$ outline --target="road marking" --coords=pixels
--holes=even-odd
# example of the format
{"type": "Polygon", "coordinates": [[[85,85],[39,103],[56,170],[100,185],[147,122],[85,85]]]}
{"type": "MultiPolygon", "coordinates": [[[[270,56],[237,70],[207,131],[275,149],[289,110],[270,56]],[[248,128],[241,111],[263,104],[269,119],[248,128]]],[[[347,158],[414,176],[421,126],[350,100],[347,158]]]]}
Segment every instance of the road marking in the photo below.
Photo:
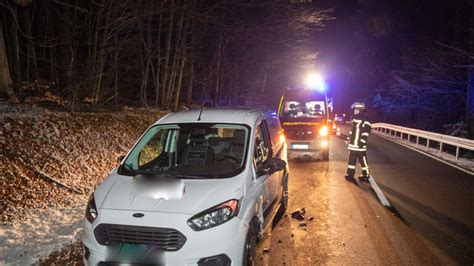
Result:
{"type": "Polygon", "coordinates": [[[415,151],[432,158],[446,164],[471,175],[474,175],[474,172],[471,171],[454,164],[447,161],[443,160],[440,158],[432,155],[424,151],[413,147],[404,143],[392,139],[381,134],[376,133],[375,135],[379,136],[385,139],[393,142],[415,151]]]}

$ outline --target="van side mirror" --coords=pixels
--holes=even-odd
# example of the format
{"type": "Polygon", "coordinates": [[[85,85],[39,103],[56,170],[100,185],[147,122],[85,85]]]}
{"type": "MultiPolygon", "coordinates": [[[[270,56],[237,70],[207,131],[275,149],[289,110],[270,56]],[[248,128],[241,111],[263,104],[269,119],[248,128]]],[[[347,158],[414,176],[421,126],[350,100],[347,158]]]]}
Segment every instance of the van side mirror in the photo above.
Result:
{"type": "Polygon", "coordinates": [[[268,175],[270,175],[276,172],[284,170],[286,167],[286,163],[285,161],[278,158],[269,158],[259,166],[257,170],[257,176],[268,175]]]}
{"type": "Polygon", "coordinates": [[[277,172],[280,171],[285,170],[287,163],[285,161],[278,158],[269,158],[267,161],[269,162],[267,163],[272,165],[271,167],[273,170],[273,172],[277,172]]]}
{"type": "Polygon", "coordinates": [[[257,178],[266,175],[270,175],[272,172],[272,170],[265,162],[258,166],[256,170],[257,178]]]}

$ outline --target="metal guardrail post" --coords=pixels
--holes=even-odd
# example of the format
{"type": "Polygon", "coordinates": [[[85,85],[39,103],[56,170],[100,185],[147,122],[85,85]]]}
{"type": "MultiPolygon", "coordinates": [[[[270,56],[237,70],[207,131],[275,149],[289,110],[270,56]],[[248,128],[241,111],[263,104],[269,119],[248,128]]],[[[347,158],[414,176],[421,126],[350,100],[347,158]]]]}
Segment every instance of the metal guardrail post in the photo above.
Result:
{"type": "Polygon", "coordinates": [[[459,158],[459,155],[460,149],[458,145],[456,148],[456,160],[460,159],[459,158]]]}
{"type": "Polygon", "coordinates": [[[440,144],[439,153],[442,153],[443,145],[443,144],[441,141],[440,144]]]}
{"type": "Polygon", "coordinates": [[[429,147],[430,139],[427,138],[427,143],[426,146],[428,150],[429,147]]]}
{"type": "Polygon", "coordinates": [[[416,136],[416,145],[419,145],[419,136],[416,136]]]}

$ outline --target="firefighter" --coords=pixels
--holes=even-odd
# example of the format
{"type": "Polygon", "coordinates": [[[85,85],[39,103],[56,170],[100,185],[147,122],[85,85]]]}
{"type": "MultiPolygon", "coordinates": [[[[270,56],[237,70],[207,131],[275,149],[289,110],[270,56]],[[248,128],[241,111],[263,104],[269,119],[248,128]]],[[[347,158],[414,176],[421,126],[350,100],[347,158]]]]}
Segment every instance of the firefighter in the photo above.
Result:
{"type": "Polygon", "coordinates": [[[357,183],[354,178],[357,159],[361,165],[362,175],[359,180],[363,181],[367,181],[370,176],[369,167],[367,161],[367,152],[366,154],[368,137],[371,131],[371,123],[367,120],[366,113],[366,109],[364,104],[359,102],[355,102],[351,107],[353,111],[352,129],[351,130],[348,139],[349,160],[348,162],[346,179],[353,182],[357,183]]]}

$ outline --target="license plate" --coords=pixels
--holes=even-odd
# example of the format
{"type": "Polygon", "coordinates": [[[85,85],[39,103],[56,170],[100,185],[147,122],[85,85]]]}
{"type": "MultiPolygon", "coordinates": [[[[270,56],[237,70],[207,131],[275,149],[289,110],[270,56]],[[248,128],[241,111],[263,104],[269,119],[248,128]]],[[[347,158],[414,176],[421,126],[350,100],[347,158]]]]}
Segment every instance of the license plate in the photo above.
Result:
{"type": "Polygon", "coordinates": [[[292,144],[292,148],[295,149],[305,150],[309,149],[309,145],[307,144],[292,144]]]}

